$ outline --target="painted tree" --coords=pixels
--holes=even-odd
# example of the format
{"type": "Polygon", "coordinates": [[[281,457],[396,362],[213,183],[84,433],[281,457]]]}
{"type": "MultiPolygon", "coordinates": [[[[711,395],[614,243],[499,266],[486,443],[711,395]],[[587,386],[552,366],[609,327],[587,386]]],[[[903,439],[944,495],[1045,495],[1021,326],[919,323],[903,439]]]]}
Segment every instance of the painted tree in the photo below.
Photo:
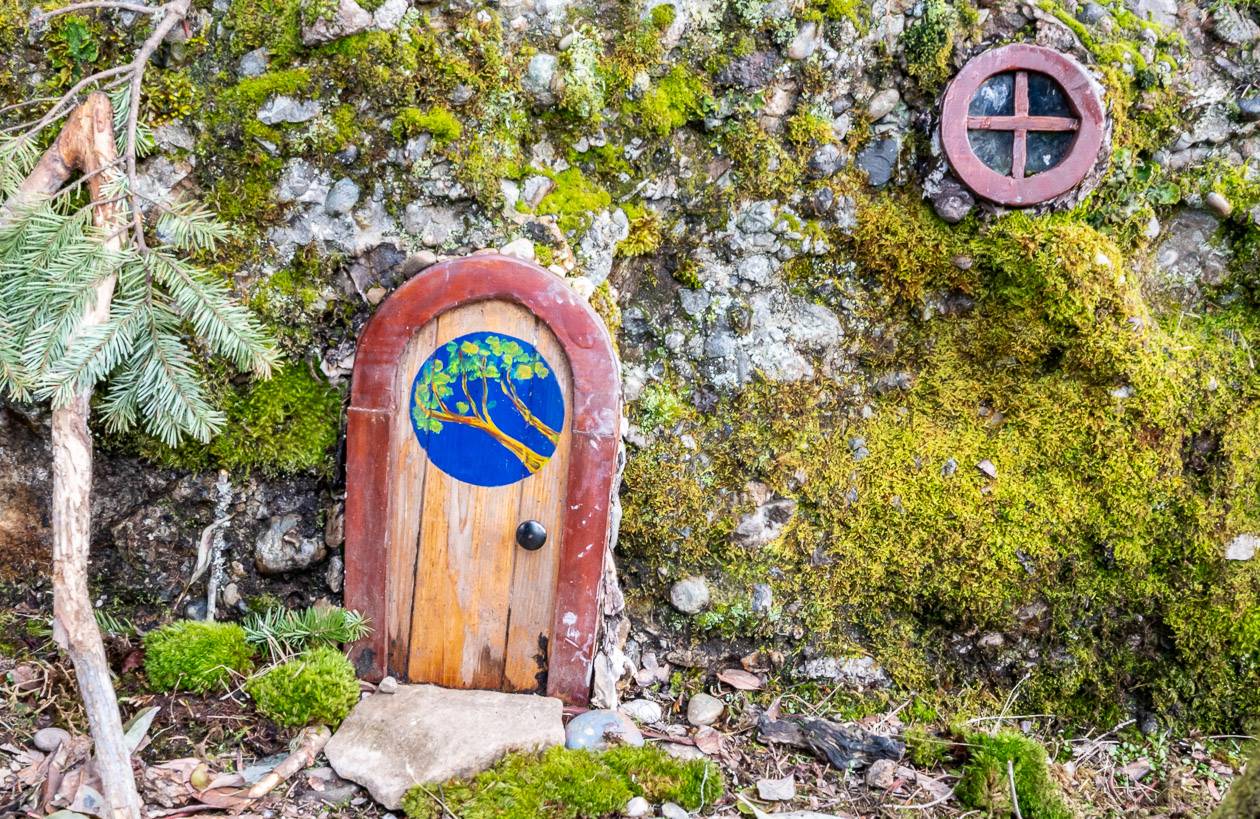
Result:
{"type": "Polygon", "coordinates": [[[529,472],[537,472],[551,455],[541,454],[524,442],[504,431],[493,415],[494,410],[515,412],[527,425],[538,432],[554,446],[558,443],[560,433],[535,414],[521,396],[520,387],[533,379],[546,379],[551,371],[538,351],[527,350],[516,341],[491,335],[482,339],[464,338],[445,344],[446,358],[431,357],[423,367],[415,384],[413,420],[417,429],[439,434],[446,424],[460,424],[485,432],[522,462],[529,472]],[[496,394],[505,398],[511,410],[501,409],[496,394]]]}
{"type": "Polygon", "coordinates": [[[160,6],[92,0],[41,13],[46,18],[77,10],[124,10],[144,21],[148,34],[130,62],[81,79],[39,117],[4,128],[0,137],[0,323],[0,397],[22,402],[41,401],[51,404],[54,635],[73,662],[95,745],[95,760],[110,818],[138,819],[141,809],[109,669],[88,588],[92,443],[88,424],[94,389],[106,387],[96,404],[109,430],[141,429],[174,446],[187,437],[206,441],[222,427],[224,419],[206,398],[197,362],[214,353],[263,378],[277,365],[274,348],[254,316],[234,301],[225,282],[188,262],[192,252],[212,251],[228,230],[197,205],[146,202],[136,183],[137,161],[153,143],[138,118],[145,67],[170,32],[187,17],[192,0],[176,0],[160,6]]]}

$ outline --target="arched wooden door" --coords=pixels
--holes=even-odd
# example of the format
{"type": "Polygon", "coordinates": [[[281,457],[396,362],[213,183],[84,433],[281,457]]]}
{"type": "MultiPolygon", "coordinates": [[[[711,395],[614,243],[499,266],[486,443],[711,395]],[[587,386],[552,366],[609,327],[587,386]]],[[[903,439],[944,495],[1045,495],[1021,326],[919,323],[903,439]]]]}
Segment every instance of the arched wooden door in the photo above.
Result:
{"type": "Polygon", "coordinates": [[[346,604],[372,619],[374,633],[352,651],[360,673],[371,679],[391,674],[402,680],[456,687],[547,692],[574,704],[587,702],[598,617],[598,592],[607,540],[620,416],[618,367],[601,319],[556,276],[524,261],[487,254],[441,263],[415,277],[384,302],[361,336],[356,359],[347,441],[346,604]]]}

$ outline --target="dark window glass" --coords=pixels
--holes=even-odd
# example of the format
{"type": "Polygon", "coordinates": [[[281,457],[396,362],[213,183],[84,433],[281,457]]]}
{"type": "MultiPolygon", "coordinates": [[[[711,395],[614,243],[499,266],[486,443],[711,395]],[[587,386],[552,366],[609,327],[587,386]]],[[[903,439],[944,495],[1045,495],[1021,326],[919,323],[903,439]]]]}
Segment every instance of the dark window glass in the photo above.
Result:
{"type": "Polygon", "coordinates": [[[969,105],[969,115],[974,116],[1009,116],[1014,114],[1014,73],[1004,73],[992,76],[982,84],[976,92],[969,105]]]}
{"type": "Polygon", "coordinates": [[[1070,117],[1075,116],[1064,93],[1056,81],[1046,75],[1030,72],[1028,76],[1029,108],[1029,114],[1036,116],[1046,116],[1070,117]]]}
{"type": "Polygon", "coordinates": [[[1013,160],[1013,141],[1014,133],[1010,131],[980,130],[968,130],[968,138],[973,152],[989,168],[1002,175],[1011,175],[1013,160]]]}
{"type": "Polygon", "coordinates": [[[1058,165],[1065,159],[1077,135],[1073,132],[1029,132],[1027,142],[1026,175],[1031,175],[1045,171],[1058,165]]]}

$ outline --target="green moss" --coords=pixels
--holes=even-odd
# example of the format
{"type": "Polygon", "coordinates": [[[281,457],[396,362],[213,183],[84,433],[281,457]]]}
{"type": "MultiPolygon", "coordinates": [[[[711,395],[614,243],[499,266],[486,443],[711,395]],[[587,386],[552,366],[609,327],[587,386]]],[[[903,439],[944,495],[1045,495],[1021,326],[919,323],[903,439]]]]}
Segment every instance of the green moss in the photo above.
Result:
{"type": "Polygon", "coordinates": [[[341,652],[333,648],[319,647],[308,651],[249,680],[244,687],[262,714],[282,726],[299,726],[320,723],[336,728],[359,700],[359,686],[352,665],[341,652]]]}
{"type": "Polygon", "coordinates": [[[150,686],[157,691],[185,690],[199,693],[227,689],[236,678],[251,671],[254,651],[246,642],[244,631],[236,624],[214,622],[178,621],[148,633],[144,638],[145,656],[145,670],[150,686]]]}
{"type": "Polygon", "coordinates": [[[907,70],[918,82],[923,89],[930,92],[940,88],[949,77],[951,72],[950,60],[954,48],[955,34],[959,25],[959,15],[955,7],[945,0],[925,0],[922,15],[902,33],[900,41],[907,70]]]}
{"type": "Polygon", "coordinates": [[[913,724],[906,729],[904,736],[908,759],[917,768],[929,770],[941,764],[948,756],[950,744],[934,735],[921,725],[913,724]]]}
{"type": "Polygon", "coordinates": [[[623,257],[632,257],[650,254],[660,247],[662,240],[662,219],[657,211],[643,204],[627,204],[622,207],[629,222],[629,231],[626,238],[619,243],[615,250],[616,255],[623,257]]]}
{"type": "Polygon", "coordinates": [[[554,189],[542,199],[537,209],[540,214],[555,214],[560,228],[567,233],[571,234],[584,232],[589,226],[594,214],[609,207],[612,200],[608,191],[588,179],[579,168],[573,167],[557,173],[545,172],[555,183],[554,189]]]}
{"type": "Polygon", "coordinates": [[[646,130],[659,136],[666,136],[691,121],[702,117],[706,108],[710,103],[710,91],[706,79],[682,65],[675,65],[666,75],[651,85],[638,100],[627,104],[625,114],[635,118],[646,130]]]}
{"type": "Polygon", "coordinates": [[[223,432],[208,444],[188,443],[174,450],[156,441],[145,439],[139,443],[142,455],[160,463],[190,469],[222,468],[243,473],[257,470],[269,476],[299,472],[325,472],[332,467],[327,458],[339,435],[341,399],[337,390],[310,374],[305,367],[290,365],[269,380],[254,382],[242,388],[229,388],[222,395],[221,403],[228,420],[223,432]]]}
{"type": "Polygon", "coordinates": [[[953,258],[964,253],[964,246],[944,222],[939,219],[919,197],[895,195],[860,199],[856,226],[848,244],[851,257],[865,274],[875,277],[892,297],[909,301],[920,301],[927,289],[954,286],[972,289],[967,276],[954,265],[953,258]]]}
{"type": "Polygon", "coordinates": [[[266,48],[272,57],[281,61],[289,60],[301,50],[301,13],[303,0],[232,0],[222,24],[230,33],[230,46],[232,54],[238,56],[258,48],[266,48]]]}
{"type": "Polygon", "coordinates": [[[639,398],[634,404],[633,416],[637,424],[646,431],[651,432],[662,428],[669,429],[688,413],[689,406],[673,387],[667,383],[655,382],[645,387],[639,398]]]}
{"type": "Polygon", "coordinates": [[[723,795],[724,779],[716,766],[707,761],[679,761],[653,747],[634,748],[622,747],[599,753],[555,747],[539,755],[511,754],[494,767],[470,780],[454,780],[438,788],[418,786],[407,793],[402,807],[410,819],[438,819],[446,810],[466,819],[594,819],[619,813],[633,796],[642,796],[654,803],[671,801],[693,812],[713,803],[723,795]]]}
{"type": "Polygon", "coordinates": [[[654,7],[651,11],[649,17],[652,26],[659,31],[662,32],[670,28],[676,20],[677,12],[675,6],[671,3],[667,2],[654,7]]]}
{"type": "Polygon", "coordinates": [[[812,148],[822,144],[828,144],[837,142],[833,126],[830,120],[808,111],[799,111],[790,117],[787,122],[786,132],[788,140],[796,146],[803,149],[812,148]]]}
{"type": "Polygon", "coordinates": [[[443,146],[459,138],[462,133],[462,125],[457,117],[446,108],[434,108],[426,111],[416,108],[406,108],[398,113],[392,126],[392,132],[396,140],[402,140],[423,133],[430,133],[438,146],[443,146]]]}
{"type": "Polygon", "coordinates": [[[1250,819],[1260,815],[1260,748],[1252,754],[1246,769],[1232,784],[1223,801],[1212,814],[1212,819],[1250,819]]]}
{"type": "Polygon", "coordinates": [[[785,150],[778,140],[768,134],[753,117],[729,121],[719,134],[719,144],[734,163],[733,169],[739,192],[755,198],[774,198],[787,195],[796,188],[802,176],[803,169],[800,160],[785,150]]]}
{"type": "Polygon", "coordinates": [[[1073,816],[1048,774],[1046,750],[1035,740],[1013,731],[1002,731],[995,734],[972,733],[967,739],[969,756],[955,794],[965,806],[987,811],[991,815],[1015,814],[1011,791],[1012,779],[1020,813],[1029,819],[1069,819],[1073,816]]]}
{"type": "Polygon", "coordinates": [[[575,33],[573,41],[563,53],[561,63],[563,86],[559,101],[559,108],[574,119],[588,123],[596,123],[601,119],[605,101],[605,88],[604,75],[599,64],[600,47],[594,31],[583,29],[575,33]]]}

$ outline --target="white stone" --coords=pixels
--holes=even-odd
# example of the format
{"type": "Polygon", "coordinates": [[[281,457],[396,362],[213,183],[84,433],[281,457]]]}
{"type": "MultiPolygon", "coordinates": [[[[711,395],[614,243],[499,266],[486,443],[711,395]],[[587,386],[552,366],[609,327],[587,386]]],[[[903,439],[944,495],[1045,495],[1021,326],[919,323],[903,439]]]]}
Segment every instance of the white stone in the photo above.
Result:
{"type": "Polygon", "coordinates": [[[391,30],[397,27],[402,20],[409,8],[408,0],[386,0],[373,14],[373,28],[379,30],[391,30]]]}
{"type": "Polygon", "coordinates": [[[635,699],[623,703],[618,710],[640,724],[648,724],[660,722],[663,717],[663,710],[660,704],[650,700],[642,699],[635,699]]]}
{"type": "Polygon", "coordinates": [[[527,261],[534,261],[536,258],[535,248],[534,244],[530,239],[522,237],[515,240],[502,247],[499,251],[502,255],[515,257],[527,261]]]}
{"type": "Polygon", "coordinates": [[[671,587],[670,594],[671,604],[679,611],[686,614],[696,614],[702,610],[708,605],[710,597],[706,581],[701,577],[695,576],[678,581],[671,587]]]}
{"type": "Polygon", "coordinates": [[[1238,535],[1231,540],[1227,546],[1225,556],[1227,560],[1236,561],[1245,561],[1253,559],[1260,550],[1260,535],[1246,533],[1238,535]]]}
{"type": "Polygon", "coordinates": [[[565,742],[560,699],[474,690],[450,690],[428,685],[400,685],[393,695],[371,695],[358,704],[326,746],[325,753],[337,775],[365,786],[375,800],[391,810],[399,809],[403,795],[416,784],[440,783],[455,777],[469,777],[489,767],[510,751],[539,751],[565,742]]]}
{"type": "Polygon", "coordinates": [[[318,116],[323,109],[317,101],[305,101],[284,95],[278,95],[267,100],[258,112],[257,117],[263,124],[273,125],[285,123],[293,124],[306,122],[318,116]]]}
{"type": "Polygon", "coordinates": [[[724,709],[724,703],[709,694],[699,693],[692,696],[687,706],[687,721],[694,726],[710,726],[719,719],[724,709]]]}
{"type": "Polygon", "coordinates": [[[650,816],[652,811],[652,806],[645,798],[638,796],[630,800],[623,811],[624,815],[633,819],[650,816]]]}
{"type": "Polygon", "coordinates": [[[790,801],[796,797],[796,787],[793,775],[777,779],[759,779],[756,784],[759,798],[766,801],[790,801]]]}
{"type": "Polygon", "coordinates": [[[868,104],[868,115],[872,121],[879,121],[893,111],[900,101],[900,93],[894,88],[889,88],[880,91],[873,96],[868,104]]]}

